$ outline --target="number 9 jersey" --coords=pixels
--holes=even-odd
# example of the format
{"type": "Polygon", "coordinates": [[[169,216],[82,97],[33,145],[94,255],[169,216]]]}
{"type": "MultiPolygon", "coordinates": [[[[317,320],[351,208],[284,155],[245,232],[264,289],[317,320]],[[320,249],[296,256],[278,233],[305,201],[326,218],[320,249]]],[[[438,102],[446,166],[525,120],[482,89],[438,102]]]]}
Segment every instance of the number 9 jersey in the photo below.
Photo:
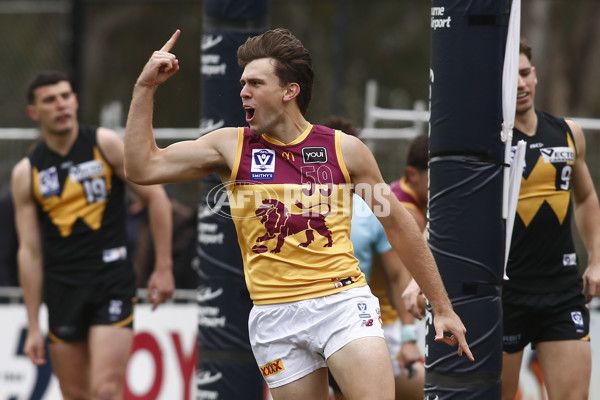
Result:
{"type": "Polygon", "coordinates": [[[579,271],[571,229],[573,208],[571,194],[571,176],[576,156],[573,134],[564,119],[557,118],[545,112],[537,110],[538,126],[535,135],[529,136],[515,129],[513,137],[513,147],[521,140],[526,141],[526,155],[507,269],[508,280],[504,280],[504,285],[510,288],[529,293],[545,293],[562,290],[569,287],[580,280],[579,271]]]}

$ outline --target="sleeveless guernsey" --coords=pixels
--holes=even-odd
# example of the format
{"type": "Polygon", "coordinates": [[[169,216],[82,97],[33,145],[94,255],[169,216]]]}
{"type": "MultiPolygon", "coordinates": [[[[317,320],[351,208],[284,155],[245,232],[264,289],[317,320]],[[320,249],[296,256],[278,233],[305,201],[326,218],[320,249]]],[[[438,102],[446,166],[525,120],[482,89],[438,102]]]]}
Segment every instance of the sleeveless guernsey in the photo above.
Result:
{"type": "Polygon", "coordinates": [[[571,228],[572,212],[571,185],[571,175],[576,156],[573,135],[565,121],[544,112],[536,110],[538,118],[538,127],[534,136],[529,136],[515,129],[513,137],[513,147],[520,140],[526,141],[526,155],[507,269],[508,280],[504,280],[504,285],[510,288],[529,293],[544,293],[561,290],[569,287],[580,279],[571,228]]]}
{"type": "Polygon", "coordinates": [[[274,304],[326,296],[349,288],[367,285],[354,255],[350,237],[352,194],[349,174],[341,155],[340,143],[342,133],[326,127],[309,125],[304,133],[293,142],[287,145],[266,136],[253,134],[249,128],[239,128],[237,151],[228,191],[231,212],[237,231],[243,259],[246,283],[254,304],[274,304]]]}
{"type": "Polygon", "coordinates": [[[406,182],[406,178],[402,176],[402,178],[398,180],[391,183],[390,186],[391,191],[404,206],[405,208],[415,210],[425,215],[425,207],[421,205],[416,194],[413,189],[410,188],[406,182]]]}
{"type": "Polygon", "coordinates": [[[32,186],[33,196],[38,205],[42,240],[45,276],[71,283],[83,282],[103,268],[106,264],[127,259],[125,220],[126,214],[124,193],[124,182],[115,175],[112,167],[103,155],[96,141],[96,129],[82,126],[72,147],[67,155],[62,156],[49,149],[45,142],[41,142],[28,156],[32,169],[32,186]]]}

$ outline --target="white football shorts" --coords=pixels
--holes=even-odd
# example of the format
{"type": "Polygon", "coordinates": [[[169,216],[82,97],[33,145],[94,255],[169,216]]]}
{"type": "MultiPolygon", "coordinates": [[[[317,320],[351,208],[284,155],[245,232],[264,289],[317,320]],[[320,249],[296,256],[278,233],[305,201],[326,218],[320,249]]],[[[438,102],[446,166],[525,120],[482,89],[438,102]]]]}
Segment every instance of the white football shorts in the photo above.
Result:
{"type": "Polygon", "coordinates": [[[282,386],[301,378],[320,368],[327,366],[326,361],[331,355],[353,340],[365,337],[384,337],[380,314],[379,302],[367,285],[342,291],[333,295],[287,303],[264,305],[254,305],[249,316],[249,333],[252,350],[262,374],[270,388],[282,386]]]}
{"type": "Polygon", "coordinates": [[[383,326],[384,335],[386,342],[392,362],[394,372],[394,376],[400,376],[402,372],[402,369],[399,362],[398,357],[402,344],[401,339],[401,324],[399,318],[394,322],[383,326]]]}

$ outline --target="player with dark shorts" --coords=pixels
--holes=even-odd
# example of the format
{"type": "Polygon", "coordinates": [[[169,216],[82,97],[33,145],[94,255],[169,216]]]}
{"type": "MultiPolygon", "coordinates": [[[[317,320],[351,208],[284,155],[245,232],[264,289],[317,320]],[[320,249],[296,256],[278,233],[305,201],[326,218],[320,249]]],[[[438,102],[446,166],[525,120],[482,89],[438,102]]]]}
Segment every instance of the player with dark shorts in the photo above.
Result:
{"type": "Polygon", "coordinates": [[[585,298],[581,292],[581,284],[577,283],[566,291],[547,294],[528,294],[507,290],[503,294],[504,311],[503,330],[503,350],[508,353],[514,353],[522,351],[530,342],[533,350],[539,342],[566,340],[577,340],[590,341],[589,330],[590,317],[589,310],[585,302],[585,298]]]}
{"type": "Polygon", "coordinates": [[[136,302],[134,282],[129,263],[121,262],[111,266],[114,271],[113,276],[102,279],[94,278],[76,285],[62,282],[58,280],[46,279],[44,285],[44,300],[49,312],[49,339],[54,342],[60,341],[71,342],[85,340],[89,333],[90,326],[99,325],[108,325],[119,327],[133,328],[134,315],[133,309],[136,302]]]}
{"type": "Polygon", "coordinates": [[[174,288],[171,245],[172,227],[171,206],[163,187],[143,187],[126,181],[124,170],[124,143],[117,133],[111,130],[80,125],[76,117],[78,102],[67,76],[59,72],[49,71],[38,74],[27,87],[28,115],[40,125],[42,140],[13,169],[11,182],[19,242],[18,260],[20,277],[28,319],[28,329],[23,352],[37,365],[46,364],[45,343],[38,321],[38,313],[43,299],[48,307],[50,350],[53,369],[59,381],[63,397],[68,399],[99,398],[120,399],[127,364],[133,341],[133,307],[135,300],[134,274],[127,250],[125,189],[127,185],[148,206],[155,247],[155,269],[148,282],[149,299],[155,307],[172,296],[174,288]]]}
{"type": "Polygon", "coordinates": [[[502,294],[503,310],[503,346],[502,399],[513,400],[518,389],[519,373],[525,346],[530,343],[535,350],[550,399],[588,399],[591,368],[591,355],[589,331],[590,318],[587,303],[599,293],[600,283],[600,212],[597,195],[585,161],[585,139],[582,129],[576,122],[556,117],[534,108],[534,99],[537,80],[535,68],[531,64],[531,49],[525,41],[521,41],[516,115],[512,146],[516,147],[519,141],[525,141],[525,163],[522,174],[519,196],[502,294]],[[574,219],[588,252],[588,263],[582,278],[570,225],[574,219]]]}

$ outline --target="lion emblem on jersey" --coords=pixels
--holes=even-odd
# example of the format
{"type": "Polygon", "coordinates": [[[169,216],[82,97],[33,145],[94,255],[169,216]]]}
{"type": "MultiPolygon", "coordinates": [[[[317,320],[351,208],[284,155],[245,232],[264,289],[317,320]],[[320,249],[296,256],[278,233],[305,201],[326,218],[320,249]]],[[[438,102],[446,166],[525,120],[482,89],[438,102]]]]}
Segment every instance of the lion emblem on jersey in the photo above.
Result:
{"type": "MultiPolygon", "coordinates": [[[[302,247],[307,247],[315,240],[314,231],[327,238],[327,242],[323,247],[332,247],[333,242],[330,229],[327,226],[325,220],[331,209],[329,204],[323,203],[308,207],[306,207],[298,201],[294,204],[303,212],[299,214],[292,213],[281,201],[274,199],[265,199],[255,212],[255,216],[259,217],[267,232],[266,234],[256,239],[257,244],[268,240],[276,238],[277,242],[275,248],[271,250],[271,253],[279,253],[285,241],[286,237],[304,232],[306,236],[306,241],[298,245],[302,247]],[[323,204],[327,204],[328,210],[324,215],[310,210],[323,204]]],[[[268,250],[265,245],[256,245],[251,249],[258,254],[268,250]]]]}

